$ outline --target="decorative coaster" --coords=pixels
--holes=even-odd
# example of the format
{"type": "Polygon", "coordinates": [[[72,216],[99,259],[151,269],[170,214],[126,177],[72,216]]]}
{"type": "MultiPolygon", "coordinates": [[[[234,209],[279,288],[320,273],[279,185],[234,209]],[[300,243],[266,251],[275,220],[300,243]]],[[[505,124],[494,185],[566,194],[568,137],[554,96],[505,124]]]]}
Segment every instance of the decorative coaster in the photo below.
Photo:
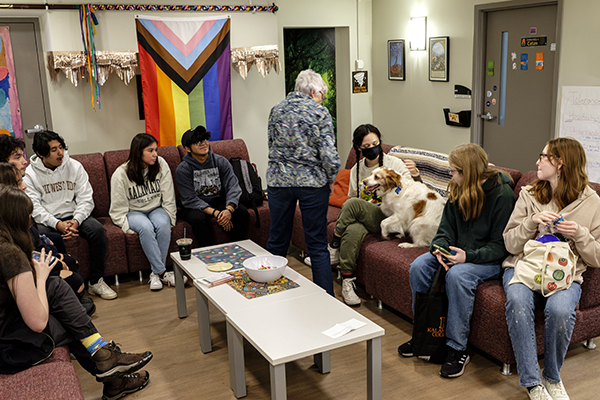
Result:
{"type": "Polygon", "coordinates": [[[225,271],[229,270],[233,268],[232,264],[228,262],[216,262],[218,263],[207,264],[207,268],[209,271],[218,272],[225,271]]]}

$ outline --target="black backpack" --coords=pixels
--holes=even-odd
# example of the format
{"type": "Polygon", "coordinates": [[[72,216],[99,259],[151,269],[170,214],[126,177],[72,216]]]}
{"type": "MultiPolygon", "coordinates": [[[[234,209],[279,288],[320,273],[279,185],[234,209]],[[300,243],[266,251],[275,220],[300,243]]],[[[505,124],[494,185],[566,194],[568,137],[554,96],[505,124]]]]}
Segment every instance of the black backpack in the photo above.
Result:
{"type": "Polygon", "coordinates": [[[256,227],[260,228],[260,220],[257,208],[259,206],[263,203],[263,195],[261,179],[257,174],[252,164],[245,160],[238,157],[234,157],[229,160],[233,168],[233,170],[238,180],[242,192],[239,202],[245,206],[254,210],[256,217],[256,227]]]}

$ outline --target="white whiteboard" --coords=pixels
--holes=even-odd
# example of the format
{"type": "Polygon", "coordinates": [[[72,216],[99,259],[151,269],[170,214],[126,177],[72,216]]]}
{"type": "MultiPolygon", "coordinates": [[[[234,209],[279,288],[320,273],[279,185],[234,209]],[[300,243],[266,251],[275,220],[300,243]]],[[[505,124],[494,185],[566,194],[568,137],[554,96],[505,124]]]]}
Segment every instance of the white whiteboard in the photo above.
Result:
{"type": "Polygon", "coordinates": [[[571,137],[577,139],[582,145],[586,152],[588,164],[587,172],[589,180],[593,182],[600,182],[600,87],[564,86],[562,89],[562,93],[559,136],[564,137],[571,137]]]}

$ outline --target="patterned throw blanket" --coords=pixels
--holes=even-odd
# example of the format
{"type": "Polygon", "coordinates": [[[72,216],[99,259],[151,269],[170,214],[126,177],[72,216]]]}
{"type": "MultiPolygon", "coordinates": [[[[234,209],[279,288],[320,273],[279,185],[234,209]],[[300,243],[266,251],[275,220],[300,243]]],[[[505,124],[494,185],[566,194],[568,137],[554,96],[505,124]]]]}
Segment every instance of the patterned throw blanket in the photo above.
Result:
{"type": "Polygon", "coordinates": [[[403,159],[409,159],[414,161],[419,169],[422,180],[426,185],[437,192],[444,197],[446,197],[446,189],[451,177],[448,171],[449,167],[447,154],[406,147],[396,146],[391,149],[388,154],[403,159]]]}

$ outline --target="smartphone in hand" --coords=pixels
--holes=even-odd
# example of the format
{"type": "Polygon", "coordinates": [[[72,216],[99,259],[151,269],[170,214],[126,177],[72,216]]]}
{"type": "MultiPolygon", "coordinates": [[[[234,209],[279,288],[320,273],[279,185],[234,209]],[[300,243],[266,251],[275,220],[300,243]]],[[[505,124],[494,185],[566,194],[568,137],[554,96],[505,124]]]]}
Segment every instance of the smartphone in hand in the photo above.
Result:
{"type": "Polygon", "coordinates": [[[452,255],[452,253],[448,250],[436,244],[433,244],[434,248],[442,252],[443,254],[448,255],[452,255]]]}
{"type": "MultiPolygon", "coordinates": [[[[33,261],[34,260],[39,262],[41,257],[41,253],[37,251],[33,251],[32,254],[33,261]]],[[[53,255],[48,262],[48,265],[50,265],[54,262],[55,258],[53,255]]]]}

